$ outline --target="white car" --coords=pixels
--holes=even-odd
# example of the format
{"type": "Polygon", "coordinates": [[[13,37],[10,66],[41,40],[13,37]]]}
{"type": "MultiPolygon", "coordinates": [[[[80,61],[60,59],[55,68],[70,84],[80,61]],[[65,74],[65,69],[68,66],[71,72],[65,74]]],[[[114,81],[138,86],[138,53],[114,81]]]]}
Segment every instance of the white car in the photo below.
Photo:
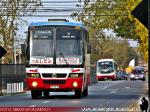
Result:
{"type": "Polygon", "coordinates": [[[145,81],[145,76],[144,72],[140,69],[135,69],[131,72],[130,76],[130,80],[141,80],[145,81]]]}

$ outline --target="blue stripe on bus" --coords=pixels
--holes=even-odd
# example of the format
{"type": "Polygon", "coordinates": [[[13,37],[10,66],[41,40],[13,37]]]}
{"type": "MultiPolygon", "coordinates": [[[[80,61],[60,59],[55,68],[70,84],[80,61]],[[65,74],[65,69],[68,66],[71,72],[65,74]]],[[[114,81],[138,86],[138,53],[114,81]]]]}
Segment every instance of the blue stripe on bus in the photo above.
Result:
{"type": "Polygon", "coordinates": [[[59,25],[62,26],[60,25],[65,26],[78,26],[86,29],[86,28],[82,23],[70,22],[35,22],[34,24],[34,22],[30,24],[30,27],[35,26],[44,26],[53,25],[57,25],[55,26],[59,25]]]}

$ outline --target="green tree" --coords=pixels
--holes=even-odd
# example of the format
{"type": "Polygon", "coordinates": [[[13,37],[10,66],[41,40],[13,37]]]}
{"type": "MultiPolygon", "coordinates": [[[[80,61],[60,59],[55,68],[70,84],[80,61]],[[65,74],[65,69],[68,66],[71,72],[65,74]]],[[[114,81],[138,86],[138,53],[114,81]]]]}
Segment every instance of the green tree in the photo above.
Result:
{"type": "Polygon", "coordinates": [[[148,32],[146,28],[136,19],[131,15],[131,11],[142,1],[140,0],[98,0],[95,2],[89,0],[85,0],[82,12],[73,13],[72,16],[75,19],[79,21],[82,21],[89,29],[91,39],[92,38],[96,37],[96,35],[98,31],[102,31],[104,29],[112,29],[116,34],[117,32],[117,36],[121,36],[123,38],[129,38],[137,40],[137,39],[140,40],[139,50],[143,53],[146,61],[147,61],[148,53],[148,32]]]}
{"type": "Polygon", "coordinates": [[[127,41],[125,40],[117,40],[113,38],[108,37],[104,37],[106,38],[103,38],[95,40],[91,40],[92,45],[93,49],[92,56],[92,62],[95,63],[98,59],[111,58],[115,60],[118,64],[120,68],[124,69],[128,66],[130,61],[133,59],[135,59],[137,63],[138,61],[138,55],[136,51],[131,47],[129,46],[127,41]]]}
{"type": "Polygon", "coordinates": [[[1,8],[0,13],[0,42],[1,46],[3,46],[7,51],[7,53],[4,58],[2,62],[5,63],[10,63],[12,62],[13,50],[13,46],[15,31],[15,29],[17,29],[19,24],[22,19],[21,17],[28,15],[32,15],[35,11],[37,7],[41,4],[40,0],[1,0],[0,5],[1,8]]]}
{"type": "Polygon", "coordinates": [[[125,6],[128,7],[128,12],[130,12],[130,13],[127,14],[129,15],[123,18],[119,21],[116,24],[117,27],[114,27],[114,31],[117,32],[118,36],[121,36],[125,38],[130,38],[138,40],[139,44],[139,46],[138,51],[142,53],[144,57],[143,57],[146,62],[148,62],[148,29],[145,29],[147,28],[135,18],[131,15],[131,12],[141,1],[142,0],[132,0],[129,2],[125,1],[127,5],[125,6]]]}

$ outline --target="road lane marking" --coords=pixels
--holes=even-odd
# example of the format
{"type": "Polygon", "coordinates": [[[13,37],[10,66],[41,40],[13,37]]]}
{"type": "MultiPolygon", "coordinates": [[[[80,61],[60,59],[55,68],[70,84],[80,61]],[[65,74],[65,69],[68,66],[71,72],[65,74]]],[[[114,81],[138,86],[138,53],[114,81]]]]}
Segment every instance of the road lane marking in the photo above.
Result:
{"type": "Polygon", "coordinates": [[[112,91],[109,93],[116,93],[118,91],[112,91]]]}
{"type": "Polygon", "coordinates": [[[129,87],[124,87],[127,88],[131,88],[129,87]]]}
{"type": "Polygon", "coordinates": [[[103,89],[107,89],[109,87],[102,87],[104,88],[100,88],[103,89]]]}
{"type": "Polygon", "coordinates": [[[51,101],[43,101],[45,102],[41,102],[44,103],[49,103],[51,101]]]}
{"type": "Polygon", "coordinates": [[[31,107],[36,107],[38,105],[30,105],[32,106],[28,106],[31,107]]]}
{"type": "Polygon", "coordinates": [[[116,92],[120,89],[111,89],[113,90],[109,93],[118,93],[116,92]]]}
{"type": "Polygon", "coordinates": [[[70,101],[75,104],[77,104],[81,102],[78,100],[72,100],[74,101],[70,101]]]}

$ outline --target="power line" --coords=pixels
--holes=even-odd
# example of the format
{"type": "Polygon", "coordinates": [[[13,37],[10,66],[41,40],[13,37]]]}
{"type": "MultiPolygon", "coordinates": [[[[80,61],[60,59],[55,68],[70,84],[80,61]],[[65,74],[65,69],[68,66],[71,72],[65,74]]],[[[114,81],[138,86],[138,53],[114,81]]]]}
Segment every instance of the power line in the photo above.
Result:
{"type": "MultiPolygon", "coordinates": [[[[43,1],[40,3],[83,3],[87,1],[83,0],[85,1],[78,1],[80,0],[75,1],[71,0],[65,1],[61,1],[63,0],[57,1],[58,0],[54,1],[43,1]]],[[[104,2],[106,1],[97,1],[93,0],[93,1],[88,2],[90,3],[103,2],[104,2]]],[[[36,2],[32,1],[34,2],[31,1],[27,3],[38,3],[36,2]]],[[[6,2],[0,1],[2,2],[0,3],[8,3],[6,2]]],[[[107,2],[111,2],[112,1],[107,1],[107,2]]]]}
{"type": "MultiPolygon", "coordinates": [[[[46,15],[43,13],[58,13],[56,12],[60,13],[58,12],[63,13],[68,12],[69,13],[73,13],[78,12],[79,13],[80,12],[81,14],[82,10],[78,9],[80,10],[74,9],[51,9],[45,10],[47,9],[44,10],[37,10],[36,12],[32,12],[32,10],[23,10],[17,13],[18,14],[13,14],[13,13],[11,10],[9,13],[9,11],[5,13],[2,13],[0,12],[1,13],[0,16],[5,16],[9,15],[7,16],[16,15],[27,15],[28,17],[28,13],[35,13],[36,16],[36,14],[41,15],[37,13],[41,13],[42,16],[43,14],[46,15]]],[[[123,14],[125,14],[123,13],[129,14],[125,11],[118,11],[114,13],[123,14]]],[[[103,13],[102,11],[101,15],[103,13]]],[[[109,12],[108,10],[107,12],[109,12]]]]}
{"type": "MultiPolygon", "coordinates": [[[[72,12],[72,13],[76,11],[76,12],[79,11],[84,11],[84,9],[89,9],[91,8],[76,7],[72,8],[74,7],[66,7],[65,5],[60,5],[61,2],[62,3],[69,3],[69,2],[73,3],[75,2],[80,3],[85,1],[75,1],[69,0],[71,1],[67,0],[69,1],[44,1],[41,3],[55,3],[60,4],[58,5],[59,7],[56,7],[57,5],[53,6],[49,6],[49,4],[46,6],[48,7],[40,7],[36,9],[35,13],[40,13],[55,12],[53,13],[62,12],[72,12]],[[61,7],[59,6],[63,6],[61,7]]],[[[67,16],[71,16],[69,15],[47,15],[43,14],[39,15],[21,14],[16,14],[16,16],[21,16],[36,17],[43,17],[56,16],[54,17],[58,16],[56,17],[60,16],[58,17],[67,16]]],[[[9,13],[14,11],[12,9],[11,7],[1,7],[0,10],[1,10],[0,13],[3,13],[0,16],[13,16],[13,14],[5,14],[2,12],[8,11],[9,13]]],[[[103,5],[95,8],[100,9],[106,10],[105,9],[108,11],[110,10],[111,11],[112,9],[116,10],[114,9],[122,9],[122,7],[118,8],[120,7],[115,8],[109,9],[107,5],[103,5]]],[[[20,9],[23,7],[20,6],[17,8],[21,8],[16,11],[21,11],[18,13],[30,13],[34,11],[31,9],[20,9]]],[[[111,15],[106,15],[98,14],[96,15],[79,15],[82,16],[113,16],[113,14],[111,15]]],[[[119,13],[123,13],[123,11],[121,12],[117,12],[119,13]]],[[[121,14],[123,15],[121,16],[127,16],[125,15],[121,14]]],[[[99,2],[103,2],[101,1],[96,1],[99,2]]],[[[94,0],[92,1],[95,2],[94,0]]],[[[68,4],[67,6],[69,6],[68,4]]]]}
{"type": "MultiPolygon", "coordinates": [[[[37,11],[41,10],[39,11],[44,10],[42,11],[47,10],[77,10],[90,9],[88,8],[84,8],[70,7],[46,7],[42,8],[37,8],[36,11],[37,11]]],[[[112,12],[112,9],[116,10],[122,9],[122,7],[114,8],[100,7],[96,9],[101,9],[105,10],[106,8],[107,11],[111,10],[112,12]]],[[[26,10],[22,9],[18,9],[17,11],[20,11],[18,10],[23,11],[31,11],[34,9],[24,9],[26,10]]],[[[0,8],[0,10],[4,10],[12,11],[12,9],[10,8],[6,9],[4,8],[0,8]]],[[[122,10],[120,10],[120,11],[121,11],[122,10]]],[[[3,11],[1,11],[1,12],[2,12],[3,11]]]]}
{"type": "MultiPolygon", "coordinates": [[[[47,6],[43,7],[39,7],[36,9],[49,8],[82,8],[84,7],[71,6],[61,6],[63,7],[57,6],[47,6]]],[[[125,7],[116,7],[108,8],[108,6],[104,5],[103,6],[95,7],[93,8],[102,9],[100,8],[104,9],[106,8],[109,9],[120,9],[125,7]]],[[[12,10],[14,8],[10,7],[0,7],[0,9],[8,9],[12,10]]],[[[86,7],[83,9],[90,9],[92,7],[86,7]]],[[[16,8],[24,8],[20,6],[21,7],[13,7],[16,8]]]]}
{"type": "MultiPolygon", "coordinates": [[[[75,16],[73,15],[0,15],[3,16],[19,16],[24,17],[22,16],[29,17],[63,17],[70,16],[74,16],[75,18],[76,14],[75,16]]],[[[123,15],[119,14],[117,15],[115,14],[109,15],[111,14],[107,15],[101,15],[103,14],[99,15],[101,14],[97,15],[99,14],[95,15],[77,15],[78,16],[129,16],[127,15],[123,14],[125,15],[121,14],[123,15]]]]}
{"type": "MultiPolygon", "coordinates": [[[[43,1],[42,0],[41,5],[44,3],[45,4],[53,3],[52,4],[54,3],[55,5],[56,3],[60,4],[64,4],[64,2],[66,6],[66,3],[81,3],[79,4],[83,3],[84,5],[85,1],[79,1],[81,2],[77,1],[71,1],[73,0],[70,1],[43,1]]],[[[91,3],[100,3],[101,2],[102,3],[107,1],[95,1],[97,2],[93,1],[88,2],[91,3]]],[[[119,5],[128,5],[125,3],[118,3],[120,4],[116,3],[119,5]]],[[[38,2],[27,2],[30,3],[40,3],[38,2]]],[[[1,4],[6,3],[8,2],[1,2],[1,4]]],[[[19,3],[19,5],[23,4],[24,3],[19,3]]],[[[108,1],[106,2],[110,2],[112,1],[108,1]]]]}

